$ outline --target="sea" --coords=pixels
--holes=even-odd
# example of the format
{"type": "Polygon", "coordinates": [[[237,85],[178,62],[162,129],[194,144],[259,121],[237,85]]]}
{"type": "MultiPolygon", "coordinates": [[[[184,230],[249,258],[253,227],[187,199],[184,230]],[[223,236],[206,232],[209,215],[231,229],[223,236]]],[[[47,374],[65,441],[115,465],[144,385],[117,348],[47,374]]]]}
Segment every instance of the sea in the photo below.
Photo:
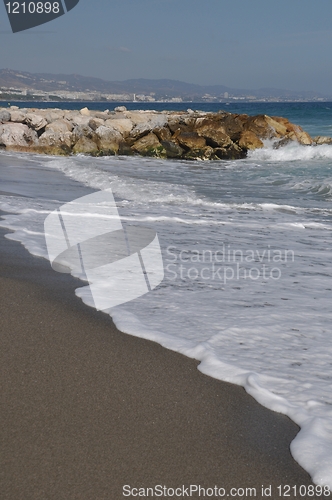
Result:
{"type": "MultiPolygon", "coordinates": [[[[111,189],[123,224],[153,229],[158,236],[163,258],[164,280],[148,293],[106,311],[123,332],[157,342],[163,346],[200,361],[198,369],[211,377],[240,385],[261,404],[272,410],[289,416],[301,429],[290,447],[293,457],[311,476],[315,484],[332,487],[332,153],[332,145],[304,146],[293,143],[277,150],[267,141],[264,148],[250,152],[246,160],[188,161],[118,156],[97,158],[81,156],[57,157],[5,152],[0,152],[0,208],[3,212],[0,225],[8,230],[7,238],[21,242],[32,255],[48,258],[44,233],[45,218],[64,203],[97,191],[111,189]]],[[[123,104],[129,109],[184,110],[188,108],[215,112],[221,109],[234,113],[265,114],[284,117],[301,126],[313,136],[332,136],[332,102],[297,103],[228,103],[219,104],[171,103],[113,103],[111,107],[123,104]]],[[[103,110],[111,103],[91,103],[11,103],[26,107],[89,108],[103,110]]],[[[85,293],[86,282],[75,293],[90,305],[85,293]]]]}

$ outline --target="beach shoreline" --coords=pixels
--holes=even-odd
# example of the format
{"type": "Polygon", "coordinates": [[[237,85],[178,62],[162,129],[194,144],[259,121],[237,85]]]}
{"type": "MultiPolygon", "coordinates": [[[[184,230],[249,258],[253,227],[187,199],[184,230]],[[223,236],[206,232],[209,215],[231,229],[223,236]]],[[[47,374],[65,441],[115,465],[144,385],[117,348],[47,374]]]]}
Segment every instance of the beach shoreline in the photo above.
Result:
{"type": "Polygon", "coordinates": [[[192,484],[204,487],[237,488],[256,488],[259,499],[262,485],[271,486],[276,499],[279,485],[310,485],[310,477],[291,457],[289,445],[300,429],[286,417],[263,408],[241,388],[206,376],[197,370],[198,362],[166,349],[153,342],[123,334],[116,329],[110,317],[84,305],[73,293],[80,282],[72,277],[53,272],[46,260],[32,256],[19,244],[3,237],[9,230],[0,230],[0,259],[2,343],[2,379],[5,383],[1,443],[3,464],[1,468],[3,500],[50,499],[108,499],[123,498],[123,485],[148,488],[163,485],[173,488],[192,484]]]}

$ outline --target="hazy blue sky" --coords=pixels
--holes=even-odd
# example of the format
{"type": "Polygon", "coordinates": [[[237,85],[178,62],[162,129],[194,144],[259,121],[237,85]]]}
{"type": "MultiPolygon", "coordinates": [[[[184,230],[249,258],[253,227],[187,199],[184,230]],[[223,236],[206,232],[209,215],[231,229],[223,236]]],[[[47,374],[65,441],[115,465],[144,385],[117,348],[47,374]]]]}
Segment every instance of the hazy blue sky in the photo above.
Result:
{"type": "Polygon", "coordinates": [[[167,78],[202,84],[220,84],[240,88],[278,87],[294,90],[315,90],[332,95],[332,0],[228,0],[80,0],[79,4],[68,14],[37,28],[16,34],[11,33],[4,5],[0,4],[0,68],[10,68],[33,72],[64,73],[75,73],[112,80],[121,80],[133,78],[167,78]]]}

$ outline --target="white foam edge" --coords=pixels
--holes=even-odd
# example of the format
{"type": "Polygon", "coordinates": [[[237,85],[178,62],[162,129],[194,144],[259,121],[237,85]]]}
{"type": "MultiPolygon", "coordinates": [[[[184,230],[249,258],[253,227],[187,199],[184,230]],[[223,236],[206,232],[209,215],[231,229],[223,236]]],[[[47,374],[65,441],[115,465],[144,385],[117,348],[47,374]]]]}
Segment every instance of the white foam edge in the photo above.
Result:
{"type": "MultiPolygon", "coordinates": [[[[274,382],[275,378],[249,371],[221,361],[215,356],[204,342],[197,345],[185,339],[176,337],[150,328],[144,325],[130,312],[115,308],[104,312],[110,315],[116,327],[124,333],[156,342],[162,346],[196,360],[200,361],[198,368],[202,373],[218,380],[242,386],[258,403],[272,411],[281,413],[287,416],[300,427],[300,431],[290,445],[291,455],[310,475],[315,484],[329,487],[332,492],[332,433],[327,421],[321,418],[310,416],[306,410],[291,403],[281,396],[274,393],[267,389],[264,382],[274,382]]],[[[81,298],[84,303],[92,307],[91,296],[88,285],[75,290],[76,295],[81,298]]]]}
{"type": "MultiPolygon", "coordinates": [[[[269,391],[264,385],[264,380],[276,380],[254,372],[249,372],[238,367],[222,362],[202,343],[197,346],[185,339],[176,337],[162,332],[153,330],[144,325],[133,315],[126,311],[125,316],[121,310],[114,309],[107,312],[112,318],[117,328],[124,333],[157,342],[162,346],[196,360],[200,361],[198,368],[201,372],[216,379],[242,386],[257,402],[269,409],[286,415],[302,429],[289,446],[293,457],[311,476],[314,483],[329,487],[332,491],[332,433],[324,419],[310,416],[304,409],[291,404],[285,399],[269,391]]],[[[40,246],[32,245],[28,235],[30,231],[19,229],[14,227],[10,228],[8,223],[0,225],[16,232],[4,235],[8,239],[20,242],[31,254],[48,260],[47,251],[43,252],[40,246]]],[[[75,290],[75,294],[88,306],[94,307],[89,287],[83,286],[75,290]]],[[[76,277],[83,279],[78,274],[72,273],[76,277]]]]}

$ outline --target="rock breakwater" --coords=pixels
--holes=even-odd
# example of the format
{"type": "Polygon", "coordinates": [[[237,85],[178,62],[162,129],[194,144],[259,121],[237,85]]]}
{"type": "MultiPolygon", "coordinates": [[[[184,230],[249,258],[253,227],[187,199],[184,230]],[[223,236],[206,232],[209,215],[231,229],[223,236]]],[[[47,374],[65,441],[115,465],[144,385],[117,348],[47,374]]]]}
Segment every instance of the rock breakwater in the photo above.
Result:
{"type": "Polygon", "coordinates": [[[117,108],[113,111],[94,111],[84,108],[78,111],[54,109],[21,109],[15,106],[0,109],[0,149],[56,155],[85,154],[96,156],[113,155],[138,155],[165,158],[194,159],[238,159],[246,157],[248,150],[262,148],[265,140],[271,140],[276,148],[281,147],[293,140],[304,145],[311,145],[325,143],[332,139],[318,137],[314,139],[298,125],[294,125],[285,118],[265,115],[250,116],[245,114],[233,114],[222,111],[215,113],[188,110],[183,112],[129,111],[123,106],[117,108]]]}

